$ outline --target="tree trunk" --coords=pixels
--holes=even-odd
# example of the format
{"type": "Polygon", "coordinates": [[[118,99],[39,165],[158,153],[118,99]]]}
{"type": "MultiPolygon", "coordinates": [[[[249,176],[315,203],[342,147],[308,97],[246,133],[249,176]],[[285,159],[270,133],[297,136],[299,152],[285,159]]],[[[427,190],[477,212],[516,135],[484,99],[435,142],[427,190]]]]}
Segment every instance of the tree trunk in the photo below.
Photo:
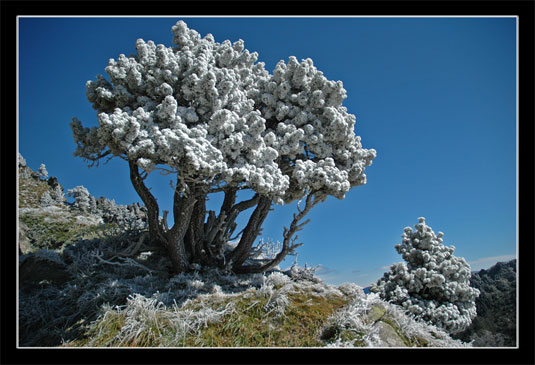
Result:
{"type": "Polygon", "coordinates": [[[145,185],[141,176],[136,162],[130,160],[129,163],[131,182],[147,208],[148,214],[149,234],[152,240],[164,246],[168,251],[173,266],[173,270],[177,273],[183,272],[189,270],[189,260],[184,242],[184,238],[188,229],[196,199],[199,193],[193,186],[187,194],[181,194],[176,190],[174,196],[174,203],[173,207],[174,219],[174,224],[172,228],[168,230],[161,225],[159,219],[159,207],[157,201],[150,191],[145,185]]]}
{"type": "Polygon", "coordinates": [[[152,240],[164,246],[168,251],[175,273],[188,271],[191,263],[198,263],[202,265],[220,265],[224,262],[232,262],[231,268],[235,273],[256,272],[262,272],[271,268],[281,262],[287,254],[293,250],[297,245],[290,244],[290,238],[300,227],[296,224],[309,209],[310,196],[307,200],[307,209],[293,220],[290,231],[285,233],[284,249],[270,262],[263,265],[253,266],[243,266],[249,255],[255,240],[261,231],[262,225],[270,210],[272,201],[267,197],[256,194],[251,198],[235,204],[237,189],[229,187],[225,192],[225,197],[218,217],[213,211],[208,212],[208,219],[206,223],[206,192],[201,186],[190,186],[184,194],[175,189],[173,207],[174,223],[171,229],[160,223],[158,202],[144,183],[144,180],[135,161],[129,161],[130,174],[131,182],[147,208],[148,216],[149,233],[152,240]],[[235,221],[239,213],[257,205],[241,235],[239,243],[235,249],[224,257],[220,255],[236,225],[235,221]]]}
{"type": "Polygon", "coordinates": [[[261,196],[258,201],[258,205],[253,212],[243,232],[238,245],[230,254],[226,259],[227,262],[232,260],[232,266],[233,270],[238,270],[245,260],[247,259],[254,242],[260,232],[262,224],[267,216],[271,206],[271,199],[261,196]]]}
{"type": "Polygon", "coordinates": [[[167,245],[167,239],[161,226],[159,220],[159,207],[156,200],[144,183],[139,171],[138,167],[135,161],[129,160],[130,177],[134,188],[147,208],[147,214],[149,229],[149,233],[152,240],[163,245],[167,245]]]}
{"type": "Polygon", "coordinates": [[[200,196],[194,206],[189,227],[188,227],[185,239],[185,245],[187,254],[191,263],[206,264],[205,256],[210,254],[204,246],[205,236],[204,228],[206,213],[206,196],[200,196]],[[203,255],[203,248],[205,252],[203,255]]]}

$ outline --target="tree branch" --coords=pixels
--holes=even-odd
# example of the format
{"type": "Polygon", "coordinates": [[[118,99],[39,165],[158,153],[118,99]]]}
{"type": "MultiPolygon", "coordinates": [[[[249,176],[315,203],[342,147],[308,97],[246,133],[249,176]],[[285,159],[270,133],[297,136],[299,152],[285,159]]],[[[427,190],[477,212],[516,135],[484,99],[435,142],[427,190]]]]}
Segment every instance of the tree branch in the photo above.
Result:
{"type": "Polygon", "coordinates": [[[159,207],[155,198],[150,191],[145,185],[139,171],[136,161],[129,160],[128,162],[130,171],[130,178],[134,188],[147,208],[148,213],[147,215],[149,227],[149,232],[152,239],[167,246],[167,240],[159,221],[159,207]]]}
{"type": "Polygon", "coordinates": [[[278,265],[287,255],[292,253],[295,249],[304,243],[295,243],[297,236],[293,237],[298,231],[302,230],[303,227],[311,221],[309,220],[299,224],[299,222],[312,208],[314,206],[321,200],[316,197],[314,192],[312,192],[307,195],[304,209],[300,209],[298,201],[297,208],[299,213],[293,215],[293,219],[290,225],[290,228],[284,227],[283,234],[284,239],[282,244],[282,248],[275,258],[266,264],[241,266],[235,269],[235,272],[240,273],[262,273],[278,265]]]}
{"type": "MultiPolygon", "coordinates": [[[[242,235],[238,246],[226,257],[226,261],[233,261],[233,269],[240,267],[247,258],[253,244],[261,229],[261,226],[266,217],[269,212],[270,208],[272,202],[270,198],[260,195],[257,206],[251,215],[242,235]]],[[[251,200],[255,199],[257,194],[251,200]]]]}

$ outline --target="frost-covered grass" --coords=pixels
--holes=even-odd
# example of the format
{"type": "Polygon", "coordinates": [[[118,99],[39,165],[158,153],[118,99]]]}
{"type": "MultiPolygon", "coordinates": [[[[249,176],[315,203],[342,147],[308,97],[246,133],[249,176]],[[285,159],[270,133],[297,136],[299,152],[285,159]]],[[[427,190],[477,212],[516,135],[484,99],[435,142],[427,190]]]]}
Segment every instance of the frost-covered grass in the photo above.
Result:
{"type": "Polygon", "coordinates": [[[179,282],[187,284],[182,297],[190,296],[180,304],[175,300],[171,306],[163,302],[170,299],[170,292],[165,297],[158,293],[150,297],[137,294],[129,297],[125,306],[112,307],[108,305],[103,306],[99,318],[92,325],[83,339],[66,343],[65,346],[88,346],[121,347],[125,346],[146,347],[293,347],[324,346],[319,337],[324,321],[332,314],[350,301],[350,297],[327,285],[301,280],[292,280],[288,275],[278,272],[267,275],[256,275],[249,277],[231,276],[211,271],[204,276],[194,275],[181,275],[172,279],[171,284],[179,282]],[[220,279],[216,285],[206,285],[206,279],[220,279]],[[210,293],[202,294],[207,291],[205,285],[210,287],[210,293]]]}
{"type": "Polygon", "coordinates": [[[19,220],[28,227],[26,235],[32,246],[36,249],[42,248],[47,249],[59,249],[68,244],[76,242],[82,239],[89,239],[99,237],[103,237],[109,232],[118,228],[118,224],[99,224],[90,218],[81,219],[65,210],[57,207],[47,207],[45,208],[32,208],[20,209],[19,214],[19,220]]]}
{"type": "Polygon", "coordinates": [[[379,320],[392,327],[404,346],[463,346],[459,341],[454,341],[442,330],[422,323],[406,316],[400,308],[380,300],[377,295],[365,295],[360,287],[354,284],[347,284],[336,287],[324,283],[305,269],[296,267],[284,272],[276,271],[264,274],[237,275],[214,268],[169,276],[170,263],[163,253],[155,248],[143,246],[143,250],[133,257],[116,256],[117,252],[136,241],[136,236],[129,237],[124,233],[115,237],[80,241],[65,248],[58,257],[63,260],[73,279],[61,286],[49,286],[19,293],[21,346],[109,347],[313,347],[362,346],[373,347],[390,346],[374,324],[379,320]]]}
{"type": "Polygon", "coordinates": [[[52,192],[52,191],[48,184],[44,181],[35,179],[29,176],[29,171],[27,176],[19,174],[19,208],[25,208],[38,207],[40,199],[45,192],[52,192]]]}
{"type": "Polygon", "coordinates": [[[322,282],[309,270],[296,267],[284,272],[276,271],[264,274],[239,275],[216,269],[207,269],[169,276],[170,263],[163,252],[156,248],[142,245],[142,251],[131,257],[116,256],[138,240],[137,236],[124,233],[112,237],[81,241],[67,246],[57,257],[63,261],[72,278],[67,284],[21,291],[19,296],[20,346],[113,347],[319,347],[356,346],[379,347],[393,345],[384,342],[384,337],[374,325],[378,319],[392,327],[402,341],[402,346],[463,346],[439,329],[408,318],[400,308],[380,300],[377,295],[365,295],[360,287],[354,284],[334,286],[322,282]]]}
{"type": "Polygon", "coordinates": [[[416,319],[412,316],[406,314],[403,308],[381,300],[378,294],[373,293],[368,295],[359,295],[347,306],[330,318],[323,332],[323,336],[329,347],[465,347],[470,345],[453,339],[443,330],[437,327],[416,319]]]}

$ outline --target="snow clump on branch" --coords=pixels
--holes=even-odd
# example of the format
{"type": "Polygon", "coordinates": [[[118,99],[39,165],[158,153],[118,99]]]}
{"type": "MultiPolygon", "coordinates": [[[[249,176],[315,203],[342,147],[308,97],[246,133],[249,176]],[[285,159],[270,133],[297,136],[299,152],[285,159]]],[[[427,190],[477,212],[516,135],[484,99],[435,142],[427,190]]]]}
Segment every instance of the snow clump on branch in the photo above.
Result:
{"type": "Polygon", "coordinates": [[[88,98],[98,112],[98,127],[85,128],[75,117],[71,125],[78,147],[75,154],[94,162],[109,154],[133,161],[148,173],[158,165],[167,165],[186,181],[225,184],[229,186],[246,186],[280,204],[300,199],[311,191],[343,199],[350,188],[366,183],[365,167],[370,165],[377,154],[374,149],[362,149],[361,138],[353,133],[356,119],[342,104],[347,95],[342,83],[327,80],[309,58],[300,62],[292,55],[287,63],[280,60],[272,74],[264,69],[264,63],[257,62],[258,54],[245,49],[243,40],[216,42],[210,33],[203,38],[181,20],[172,27],[174,48],[139,39],[136,43],[137,54],[129,57],[121,54],[117,60],[111,58],[106,69],[109,81],[101,75],[86,84],[88,98]]]}

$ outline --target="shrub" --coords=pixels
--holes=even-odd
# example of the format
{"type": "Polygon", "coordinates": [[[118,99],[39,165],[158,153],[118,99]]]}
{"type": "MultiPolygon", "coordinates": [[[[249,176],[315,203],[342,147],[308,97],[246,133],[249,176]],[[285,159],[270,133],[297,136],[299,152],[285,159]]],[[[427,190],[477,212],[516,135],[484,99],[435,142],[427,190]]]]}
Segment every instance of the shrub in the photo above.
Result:
{"type": "Polygon", "coordinates": [[[406,227],[402,236],[402,243],[394,246],[408,264],[402,263],[393,264],[388,272],[375,284],[369,289],[373,292],[379,293],[381,297],[393,303],[401,306],[416,317],[429,322],[451,333],[456,333],[462,331],[468,327],[476,315],[475,301],[480,291],[469,286],[471,274],[470,267],[464,258],[459,258],[453,255],[455,246],[448,247],[442,244],[443,232],[435,234],[431,228],[425,224],[425,218],[421,217],[415,231],[411,227],[406,227]]]}

